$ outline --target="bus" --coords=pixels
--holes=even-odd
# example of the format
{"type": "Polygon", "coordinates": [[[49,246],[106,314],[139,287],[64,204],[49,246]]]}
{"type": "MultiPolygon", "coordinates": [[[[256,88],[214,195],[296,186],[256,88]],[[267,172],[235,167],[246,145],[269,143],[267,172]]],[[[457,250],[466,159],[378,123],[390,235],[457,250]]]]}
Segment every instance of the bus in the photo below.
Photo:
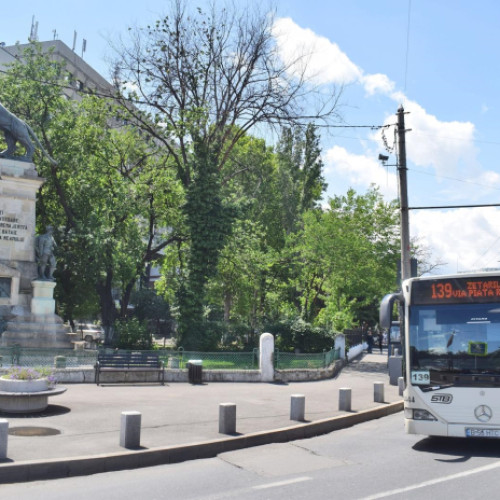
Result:
{"type": "Polygon", "coordinates": [[[404,420],[407,433],[434,436],[500,438],[500,274],[491,272],[413,278],[403,281],[401,292],[386,295],[380,305],[380,327],[387,328],[391,325],[394,303],[399,301],[400,321],[402,329],[404,393],[404,420]]]}

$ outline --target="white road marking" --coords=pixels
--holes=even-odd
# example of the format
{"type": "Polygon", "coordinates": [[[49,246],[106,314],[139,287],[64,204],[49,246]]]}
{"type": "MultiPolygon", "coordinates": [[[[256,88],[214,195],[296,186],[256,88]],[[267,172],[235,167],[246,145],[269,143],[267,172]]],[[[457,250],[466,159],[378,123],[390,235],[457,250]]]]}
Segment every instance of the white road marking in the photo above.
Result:
{"type": "Polygon", "coordinates": [[[491,464],[443,477],[408,486],[403,488],[391,490],[366,497],[360,500],[374,500],[394,495],[399,495],[414,490],[448,481],[451,481],[472,475],[500,468],[500,461],[491,464]]]}
{"type": "Polygon", "coordinates": [[[258,490],[266,489],[271,488],[283,486],[311,480],[313,479],[311,477],[303,476],[305,477],[300,477],[288,480],[261,485],[253,487],[253,489],[258,490]]]}

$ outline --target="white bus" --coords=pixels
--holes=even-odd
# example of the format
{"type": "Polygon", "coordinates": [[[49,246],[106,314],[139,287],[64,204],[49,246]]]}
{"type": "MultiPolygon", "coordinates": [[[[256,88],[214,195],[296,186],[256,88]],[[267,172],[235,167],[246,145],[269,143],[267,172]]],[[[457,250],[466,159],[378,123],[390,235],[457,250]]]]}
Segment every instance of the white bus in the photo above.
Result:
{"type": "Polygon", "coordinates": [[[391,325],[391,317],[394,301],[400,301],[403,349],[404,403],[405,428],[407,433],[439,436],[500,438],[500,273],[484,273],[418,278],[403,281],[402,292],[388,295],[382,300],[380,312],[381,327],[386,328],[391,325]]]}

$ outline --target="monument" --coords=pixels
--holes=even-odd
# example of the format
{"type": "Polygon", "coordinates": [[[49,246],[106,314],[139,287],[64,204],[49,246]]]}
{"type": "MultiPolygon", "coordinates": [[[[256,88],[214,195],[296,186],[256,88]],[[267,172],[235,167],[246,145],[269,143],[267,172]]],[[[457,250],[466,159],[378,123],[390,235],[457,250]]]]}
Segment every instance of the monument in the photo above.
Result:
{"type": "Polygon", "coordinates": [[[8,323],[5,330],[0,336],[0,346],[71,348],[73,336],[60,317],[55,314],[55,302],[53,298],[53,292],[56,285],[53,279],[55,242],[52,236],[52,228],[48,226],[46,234],[35,237],[36,217],[36,194],[44,181],[38,174],[32,161],[34,150],[30,137],[41,147],[38,140],[29,126],[9,112],[0,103],[0,128],[4,133],[8,148],[0,154],[0,316],[8,323]],[[24,156],[15,156],[15,142],[21,143],[27,151],[24,156]]]}

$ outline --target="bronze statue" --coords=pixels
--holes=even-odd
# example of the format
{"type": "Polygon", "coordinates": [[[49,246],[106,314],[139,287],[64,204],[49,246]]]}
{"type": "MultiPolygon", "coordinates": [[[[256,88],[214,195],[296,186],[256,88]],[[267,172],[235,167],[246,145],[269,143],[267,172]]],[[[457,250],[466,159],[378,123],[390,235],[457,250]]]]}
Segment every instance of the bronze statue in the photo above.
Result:
{"type": "Polygon", "coordinates": [[[35,246],[35,251],[38,268],[38,279],[54,281],[53,273],[56,268],[56,261],[54,252],[57,245],[53,237],[53,226],[47,226],[45,234],[36,237],[35,246]]]}
{"type": "Polygon", "coordinates": [[[7,149],[0,153],[0,157],[16,159],[17,160],[32,162],[35,147],[31,139],[33,139],[38,146],[51,163],[56,164],[55,160],[45,151],[39,140],[30,126],[9,111],[0,103],[0,128],[4,133],[5,139],[7,143],[7,149]],[[16,142],[18,142],[27,150],[24,156],[15,156],[16,142]]]}

